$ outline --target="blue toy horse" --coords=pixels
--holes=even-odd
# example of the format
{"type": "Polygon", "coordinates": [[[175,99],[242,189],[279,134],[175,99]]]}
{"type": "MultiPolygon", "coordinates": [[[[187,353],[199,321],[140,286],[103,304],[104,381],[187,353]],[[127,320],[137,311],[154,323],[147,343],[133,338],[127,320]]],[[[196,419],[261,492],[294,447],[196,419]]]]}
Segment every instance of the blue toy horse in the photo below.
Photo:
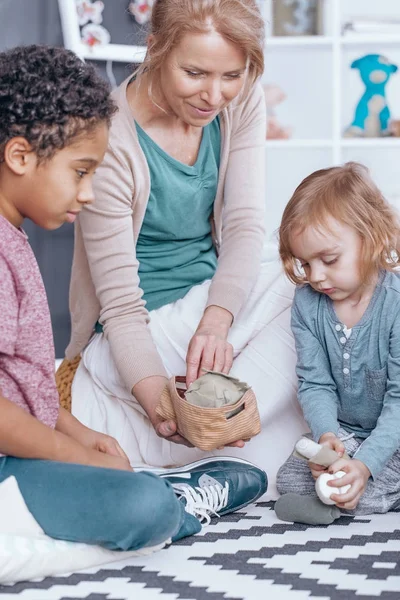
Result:
{"type": "Polygon", "coordinates": [[[356,108],[354,119],[350,126],[345,132],[345,137],[375,137],[389,135],[389,124],[390,114],[385,95],[385,87],[392,73],[395,73],[399,68],[395,65],[390,63],[386,57],[376,54],[368,54],[354,61],[351,65],[351,67],[359,70],[362,81],[366,85],[366,89],[356,108]]]}

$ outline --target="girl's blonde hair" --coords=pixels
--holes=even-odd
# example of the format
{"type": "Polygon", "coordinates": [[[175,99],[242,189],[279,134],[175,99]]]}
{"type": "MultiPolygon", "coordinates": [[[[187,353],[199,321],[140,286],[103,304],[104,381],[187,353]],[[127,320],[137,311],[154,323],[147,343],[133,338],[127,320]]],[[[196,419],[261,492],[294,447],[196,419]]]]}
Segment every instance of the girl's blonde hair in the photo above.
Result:
{"type": "Polygon", "coordinates": [[[308,227],[329,230],[328,222],[330,217],[351,227],[358,232],[362,240],[362,254],[360,258],[361,275],[365,282],[380,269],[392,270],[400,264],[400,245],[399,241],[400,225],[396,213],[389,205],[378,188],[372,180],[366,167],[356,162],[349,162],[344,165],[316,171],[303,180],[295,191],[284,211],[279,232],[279,250],[284,269],[290,280],[296,284],[304,284],[306,280],[291,249],[291,241],[293,234],[301,233],[308,227]]]}
{"type": "Polygon", "coordinates": [[[173,48],[177,46],[185,34],[207,33],[214,30],[227,40],[233,43],[244,52],[247,60],[246,79],[246,89],[251,86],[264,70],[264,23],[257,4],[255,0],[155,0],[152,12],[149,42],[145,59],[136,72],[137,77],[146,72],[151,82],[173,48]]]}

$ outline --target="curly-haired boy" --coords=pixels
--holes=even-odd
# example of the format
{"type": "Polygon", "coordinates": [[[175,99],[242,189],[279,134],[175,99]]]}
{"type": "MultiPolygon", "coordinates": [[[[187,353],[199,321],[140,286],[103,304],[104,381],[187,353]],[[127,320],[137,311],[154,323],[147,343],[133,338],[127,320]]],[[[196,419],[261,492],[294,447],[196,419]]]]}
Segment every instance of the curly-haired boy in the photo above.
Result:
{"type": "Polygon", "coordinates": [[[54,229],[66,222],[72,222],[85,205],[93,201],[92,177],[106,150],[109,124],[116,109],[105,84],[92,67],[81,62],[72,52],[59,48],[31,46],[16,48],[0,54],[0,302],[2,310],[0,328],[0,482],[11,476],[15,477],[28,508],[46,533],[56,538],[102,545],[110,549],[132,550],[161,543],[170,538],[178,539],[201,530],[200,520],[209,520],[209,513],[225,514],[257,497],[266,490],[266,475],[261,470],[251,467],[251,478],[247,461],[214,457],[179,469],[187,493],[179,492],[179,496],[190,497],[190,501],[179,500],[166,476],[162,478],[148,472],[133,473],[127,457],[115,439],[87,428],[60,406],[54,375],[54,350],[48,305],[37,263],[21,225],[26,217],[46,229],[54,229]],[[232,504],[230,493],[241,470],[245,470],[247,493],[232,504]],[[200,480],[204,475],[221,493],[213,493],[200,480]]]}

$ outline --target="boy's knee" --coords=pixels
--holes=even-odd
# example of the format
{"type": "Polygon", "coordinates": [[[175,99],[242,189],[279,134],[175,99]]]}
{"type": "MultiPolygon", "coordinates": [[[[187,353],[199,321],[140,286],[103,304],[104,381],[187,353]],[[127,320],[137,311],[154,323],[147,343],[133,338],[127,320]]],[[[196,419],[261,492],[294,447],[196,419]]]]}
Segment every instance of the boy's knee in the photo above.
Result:
{"type": "Polygon", "coordinates": [[[180,527],[182,516],[182,510],[179,502],[173,490],[166,481],[149,473],[138,473],[124,485],[124,489],[119,489],[117,503],[113,508],[116,516],[114,546],[122,550],[133,550],[159,544],[172,537],[180,527]]]}

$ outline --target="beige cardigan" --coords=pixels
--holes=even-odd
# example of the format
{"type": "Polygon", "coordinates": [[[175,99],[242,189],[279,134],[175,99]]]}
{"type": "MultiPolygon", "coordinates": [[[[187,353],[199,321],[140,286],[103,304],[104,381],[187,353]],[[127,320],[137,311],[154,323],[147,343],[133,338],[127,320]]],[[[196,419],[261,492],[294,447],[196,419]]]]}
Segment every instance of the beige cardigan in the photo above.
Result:
{"type": "MultiPolygon", "coordinates": [[[[141,228],[150,192],[150,178],[147,163],[138,140],[133,116],[126,98],[127,79],[112,93],[120,109],[113,118],[108,149],[104,161],[97,171],[94,182],[95,203],[83,210],[75,225],[75,241],[70,290],[70,303],[72,334],[65,356],[71,359],[82,351],[91,337],[96,320],[100,318],[118,369],[128,390],[142,379],[155,375],[166,376],[165,370],[147,327],[149,317],[139,284],[138,263],[135,254],[135,243],[141,228]]],[[[256,84],[242,103],[234,101],[221,113],[221,156],[218,187],[214,206],[215,242],[219,252],[218,265],[210,287],[207,305],[217,305],[227,309],[236,316],[254,285],[260,266],[264,236],[265,108],[264,96],[261,86],[256,84]]]]}

